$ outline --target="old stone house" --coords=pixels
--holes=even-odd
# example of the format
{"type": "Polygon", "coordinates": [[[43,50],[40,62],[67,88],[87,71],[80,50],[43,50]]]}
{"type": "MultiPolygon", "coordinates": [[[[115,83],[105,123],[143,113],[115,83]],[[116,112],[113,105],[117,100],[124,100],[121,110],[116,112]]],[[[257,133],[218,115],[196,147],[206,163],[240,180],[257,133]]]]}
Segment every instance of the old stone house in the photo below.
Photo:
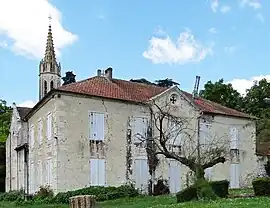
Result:
{"type": "MultiPolygon", "coordinates": [[[[61,72],[60,64],[56,62],[53,45],[51,27],[49,30],[45,56],[40,64],[40,100],[33,108],[29,109],[13,106],[12,124],[9,137],[6,144],[6,162],[7,166],[6,179],[6,191],[24,189],[26,193],[33,194],[43,185],[49,185],[55,193],[91,186],[117,186],[127,182],[133,182],[137,188],[146,191],[150,177],[147,154],[144,146],[138,145],[138,134],[146,138],[149,125],[154,125],[149,108],[149,101],[159,103],[167,102],[173,109],[175,115],[190,119],[189,127],[194,133],[194,140],[201,136],[205,141],[207,133],[215,134],[218,138],[222,138],[229,142],[227,148],[234,153],[235,157],[228,157],[226,162],[207,169],[206,176],[211,180],[228,179],[232,188],[249,186],[252,178],[256,173],[255,136],[255,124],[252,117],[242,113],[200,98],[196,98],[175,86],[167,88],[132,82],[114,78],[112,68],[108,68],[103,74],[99,69],[97,75],[68,85],[60,86],[61,72]]],[[[185,187],[190,179],[188,168],[173,160],[161,157],[160,162],[155,172],[155,180],[160,178],[168,180],[170,191],[174,193],[185,187]]],[[[153,135],[158,135],[158,129],[152,128],[153,135]]],[[[181,147],[181,142],[175,146],[181,147]]]]}

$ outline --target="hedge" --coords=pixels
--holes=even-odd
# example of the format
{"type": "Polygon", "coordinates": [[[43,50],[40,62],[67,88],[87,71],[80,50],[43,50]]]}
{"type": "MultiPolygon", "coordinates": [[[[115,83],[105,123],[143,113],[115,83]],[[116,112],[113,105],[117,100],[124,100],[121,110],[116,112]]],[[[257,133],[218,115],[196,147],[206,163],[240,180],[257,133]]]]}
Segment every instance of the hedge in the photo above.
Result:
{"type": "MultiPolygon", "coordinates": [[[[34,195],[32,199],[31,200],[32,202],[36,202],[62,204],[68,204],[69,202],[69,198],[73,196],[82,195],[95,195],[97,200],[98,201],[102,201],[115,199],[125,197],[135,197],[139,195],[139,193],[133,186],[125,185],[121,185],[123,186],[115,187],[108,187],[94,186],[76,190],[74,191],[63,192],[56,194],[53,198],[50,194],[46,197],[38,194],[34,195]]],[[[22,192],[14,191],[6,193],[0,195],[0,201],[21,201],[23,198],[22,192]]]]}
{"type": "Polygon", "coordinates": [[[178,204],[180,202],[182,202],[194,200],[198,200],[198,195],[203,194],[203,195],[206,193],[198,193],[202,190],[207,190],[207,191],[209,194],[209,196],[204,196],[207,198],[213,198],[212,193],[208,190],[207,189],[207,183],[212,189],[214,194],[219,197],[224,198],[228,197],[229,181],[225,180],[220,180],[222,181],[215,181],[204,183],[195,184],[181,191],[176,194],[178,204]]]}
{"type": "Polygon", "coordinates": [[[258,196],[270,196],[270,178],[258,178],[254,180],[253,179],[252,183],[255,195],[258,196]]]}

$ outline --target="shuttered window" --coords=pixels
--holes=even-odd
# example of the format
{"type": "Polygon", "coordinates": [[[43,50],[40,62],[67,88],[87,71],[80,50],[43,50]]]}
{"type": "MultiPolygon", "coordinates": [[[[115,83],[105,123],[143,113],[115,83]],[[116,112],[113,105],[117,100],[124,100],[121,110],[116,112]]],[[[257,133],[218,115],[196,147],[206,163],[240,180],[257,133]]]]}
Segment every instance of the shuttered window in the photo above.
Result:
{"type": "Polygon", "coordinates": [[[39,144],[43,143],[42,142],[42,120],[39,120],[38,123],[38,136],[39,144]]]}
{"type": "Polygon", "coordinates": [[[46,173],[47,171],[46,178],[46,184],[51,186],[52,184],[52,160],[50,157],[48,160],[47,158],[46,165],[46,173]]]}
{"type": "Polygon", "coordinates": [[[95,112],[91,112],[89,116],[90,124],[90,134],[89,136],[91,140],[105,141],[104,140],[104,127],[105,121],[104,123],[105,117],[104,113],[95,112]]]}
{"type": "Polygon", "coordinates": [[[231,128],[230,129],[230,145],[231,149],[239,149],[239,133],[237,128],[233,127],[231,128]]]}
{"type": "Polygon", "coordinates": [[[230,187],[233,188],[239,188],[240,186],[240,165],[238,164],[231,164],[230,171],[230,187]]]}
{"type": "Polygon", "coordinates": [[[36,189],[36,179],[35,168],[34,163],[31,163],[30,168],[30,191],[33,195],[35,193],[36,189]]]}
{"type": "Polygon", "coordinates": [[[147,188],[149,172],[148,171],[148,166],[147,159],[135,159],[135,187],[144,192],[145,192],[147,188]]]}
{"type": "Polygon", "coordinates": [[[34,127],[33,124],[30,128],[30,143],[32,147],[33,147],[35,143],[35,139],[34,135],[35,131],[34,133],[34,127]]]}
{"type": "Polygon", "coordinates": [[[168,135],[169,133],[169,138],[167,142],[167,144],[174,146],[181,146],[182,136],[181,127],[176,124],[175,122],[170,122],[169,120],[168,127],[168,131],[169,129],[168,135]]]}
{"type": "Polygon", "coordinates": [[[204,175],[206,179],[211,181],[212,179],[212,174],[213,176],[212,171],[213,173],[213,167],[208,167],[210,168],[205,169],[205,175],[204,175]]]}
{"type": "Polygon", "coordinates": [[[90,162],[90,180],[91,186],[105,186],[105,159],[91,159],[90,162]]]}
{"type": "Polygon", "coordinates": [[[132,132],[133,138],[133,142],[136,143],[140,143],[147,139],[147,133],[148,123],[147,118],[143,117],[134,117],[133,124],[132,132]]]}
{"type": "Polygon", "coordinates": [[[46,133],[47,137],[48,140],[52,139],[52,113],[49,113],[47,116],[47,135],[46,133]]]}
{"type": "Polygon", "coordinates": [[[200,145],[204,146],[211,145],[212,141],[213,143],[213,138],[211,138],[210,131],[210,124],[202,122],[201,124],[200,122],[200,137],[199,142],[200,140],[200,145]]]}
{"type": "Polygon", "coordinates": [[[42,161],[39,161],[38,164],[38,170],[37,168],[38,174],[38,182],[39,186],[43,185],[43,175],[42,170],[43,172],[42,167],[42,161]]]}

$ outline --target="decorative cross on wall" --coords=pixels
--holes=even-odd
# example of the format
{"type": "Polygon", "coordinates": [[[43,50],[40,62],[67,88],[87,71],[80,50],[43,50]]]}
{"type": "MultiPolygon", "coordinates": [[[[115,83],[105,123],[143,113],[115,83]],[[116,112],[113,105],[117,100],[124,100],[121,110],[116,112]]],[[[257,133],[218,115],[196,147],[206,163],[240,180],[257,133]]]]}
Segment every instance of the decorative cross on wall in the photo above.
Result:
{"type": "Polygon", "coordinates": [[[176,96],[174,95],[172,95],[170,99],[170,102],[171,100],[172,104],[176,104],[174,103],[178,100],[176,100],[176,96]]]}

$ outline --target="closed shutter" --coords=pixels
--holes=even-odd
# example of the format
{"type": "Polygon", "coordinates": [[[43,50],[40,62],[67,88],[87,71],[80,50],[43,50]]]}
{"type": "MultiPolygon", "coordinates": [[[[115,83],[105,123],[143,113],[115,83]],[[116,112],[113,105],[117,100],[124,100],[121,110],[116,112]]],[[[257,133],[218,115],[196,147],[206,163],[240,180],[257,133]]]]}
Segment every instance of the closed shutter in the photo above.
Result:
{"type": "Polygon", "coordinates": [[[181,146],[182,136],[181,127],[179,126],[174,122],[169,122],[168,126],[169,132],[170,130],[169,134],[170,136],[167,142],[167,144],[175,146],[181,146]]]}
{"type": "Polygon", "coordinates": [[[34,146],[35,142],[34,131],[34,126],[31,126],[30,131],[30,138],[31,146],[34,146]]]}
{"type": "Polygon", "coordinates": [[[52,159],[48,159],[48,185],[50,185],[51,187],[52,183],[52,159]]]}
{"type": "Polygon", "coordinates": [[[50,112],[47,116],[47,138],[49,141],[52,137],[52,115],[50,112]]]}
{"type": "Polygon", "coordinates": [[[200,145],[205,146],[207,146],[211,144],[212,143],[212,139],[210,133],[210,124],[204,123],[200,123],[200,137],[199,142],[200,140],[200,145]]]}
{"type": "Polygon", "coordinates": [[[34,163],[31,163],[30,168],[30,181],[29,179],[30,183],[30,189],[32,194],[34,194],[36,190],[36,179],[35,170],[34,163]]]}
{"type": "Polygon", "coordinates": [[[212,175],[213,167],[211,167],[206,169],[205,170],[205,176],[204,174],[205,178],[206,179],[210,181],[212,180],[212,175]]]}
{"type": "Polygon", "coordinates": [[[104,139],[104,129],[105,121],[104,123],[105,117],[104,113],[91,112],[89,117],[90,121],[90,139],[95,140],[103,141],[104,139]]]}
{"type": "Polygon", "coordinates": [[[147,133],[148,123],[147,118],[141,117],[134,117],[133,124],[133,129],[132,133],[133,137],[133,142],[136,143],[140,143],[144,141],[147,137],[147,133]]]}
{"type": "Polygon", "coordinates": [[[99,159],[98,162],[98,185],[103,186],[105,186],[105,159],[99,159]]]}
{"type": "Polygon", "coordinates": [[[147,192],[148,178],[149,174],[148,170],[148,166],[147,159],[135,159],[135,187],[144,192],[147,192]]]}
{"type": "Polygon", "coordinates": [[[42,120],[39,120],[38,125],[38,134],[39,144],[43,143],[42,142],[42,120]]]}
{"type": "Polygon", "coordinates": [[[42,170],[43,172],[42,167],[42,161],[39,161],[38,166],[38,175],[39,181],[38,179],[39,185],[39,186],[43,185],[43,174],[42,170]]]}
{"type": "Polygon", "coordinates": [[[233,128],[230,128],[230,137],[231,143],[230,141],[231,146],[230,144],[231,149],[239,149],[239,134],[238,129],[234,128],[236,127],[231,127],[233,128]]]}
{"type": "Polygon", "coordinates": [[[98,160],[96,159],[91,159],[90,162],[90,180],[91,186],[97,186],[98,184],[98,160]]]}
{"type": "Polygon", "coordinates": [[[174,160],[170,159],[169,162],[169,184],[170,192],[172,193],[176,193],[180,191],[181,187],[181,165],[179,161],[174,160]]]}
{"type": "Polygon", "coordinates": [[[230,187],[233,188],[239,188],[240,186],[240,165],[238,164],[231,164],[230,173],[230,187]]]}

